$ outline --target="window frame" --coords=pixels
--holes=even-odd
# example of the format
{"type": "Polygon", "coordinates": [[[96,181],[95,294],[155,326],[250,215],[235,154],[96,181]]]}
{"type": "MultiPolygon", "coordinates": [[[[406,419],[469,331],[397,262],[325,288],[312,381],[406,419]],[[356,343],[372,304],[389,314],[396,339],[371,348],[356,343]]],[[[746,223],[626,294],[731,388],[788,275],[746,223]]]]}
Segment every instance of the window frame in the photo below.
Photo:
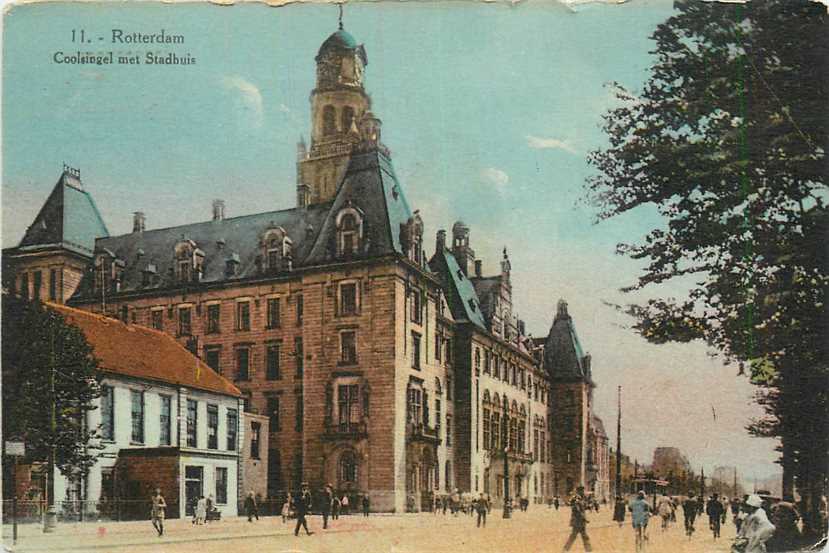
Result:
{"type": "Polygon", "coordinates": [[[266,299],[266,329],[278,329],[281,325],[281,297],[270,297],[266,299]]]}
{"type": "Polygon", "coordinates": [[[165,394],[159,394],[159,402],[160,406],[159,411],[159,446],[170,446],[172,443],[172,396],[165,394]],[[165,422],[165,415],[166,417],[166,425],[165,422]]]}
{"type": "Polygon", "coordinates": [[[211,303],[206,305],[206,317],[207,321],[205,334],[219,334],[221,331],[221,303],[211,303]]]}
{"type": "Polygon", "coordinates": [[[115,436],[115,389],[112,385],[104,384],[102,386],[101,403],[101,416],[102,440],[109,442],[114,442],[116,437],[115,436]],[[109,416],[108,425],[104,415],[108,410],[104,408],[107,395],[104,390],[109,390],[109,409],[108,407],[109,416]]]}
{"type": "Polygon", "coordinates": [[[275,341],[270,341],[265,343],[265,379],[273,381],[282,379],[281,362],[282,340],[277,340],[275,341]],[[275,355],[272,354],[275,349],[275,355]]]}
{"type": "Polygon", "coordinates": [[[198,448],[198,400],[188,398],[186,405],[186,446],[192,448],[198,448]]]}
{"type": "Polygon", "coordinates": [[[130,389],[131,405],[131,427],[130,444],[145,444],[146,437],[145,418],[146,414],[145,399],[145,394],[143,390],[130,389]],[[138,400],[138,409],[136,412],[136,397],[138,400]],[[136,422],[136,415],[139,417],[136,422]]]}
{"type": "Polygon", "coordinates": [[[360,298],[359,281],[353,280],[349,280],[347,281],[341,281],[337,287],[337,312],[339,317],[345,317],[356,316],[360,314],[360,298]],[[344,291],[347,288],[353,289],[353,300],[347,304],[345,300],[346,296],[344,291]]]}
{"type": "Polygon", "coordinates": [[[234,379],[237,381],[251,381],[251,347],[248,345],[238,345],[234,348],[235,368],[235,375],[234,379]],[[245,366],[243,371],[241,362],[243,353],[244,351],[245,366]]]}
{"type": "Polygon", "coordinates": [[[237,300],[236,305],[235,329],[239,332],[246,332],[251,330],[251,305],[250,300],[244,299],[246,300],[237,300]]]}
{"type": "Polygon", "coordinates": [[[192,305],[180,305],[177,310],[178,318],[178,336],[192,336],[192,305]],[[186,314],[186,317],[182,316],[186,314]]]}
{"type": "Polygon", "coordinates": [[[219,406],[216,404],[207,404],[207,449],[214,450],[219,450],[219,439],[218,435],[219,427],[219,406]]]}
{"type": "Polygon", "coordinates": [[[354,365],[358,364],[358,357],[357,334],[356,330],[350,329],[339,331],[340,353],[338,365],[354,365]],[[346,340],[347,335],[350,339],[346,340]]]}
{"type": "Polygon", "coordinates": [[[238,442],[238,426],[239,416],[237,408],[228,408],[226,411],[226,449],[229,451],[236,451],[238,442]]]}

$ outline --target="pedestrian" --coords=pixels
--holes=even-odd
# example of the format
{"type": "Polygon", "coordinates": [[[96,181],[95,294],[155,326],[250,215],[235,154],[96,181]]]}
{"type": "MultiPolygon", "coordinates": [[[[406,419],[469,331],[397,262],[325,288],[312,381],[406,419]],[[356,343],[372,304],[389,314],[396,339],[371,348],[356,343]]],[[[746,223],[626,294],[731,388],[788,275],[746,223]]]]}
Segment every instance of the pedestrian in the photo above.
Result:
{"type": "Polygon", "coordinates": [[[691,493],[690,495],[682,504],[684,519],[684,523],[686,535],[690,538],[695,530],[694,525],[698,510],[698,505],[694,493],[691,493]]]}
{"type": "Polygon", "coordinates": [[[335,493],[332,500],[332,520],[338,520],[341,508],[341,503],[339,499],[335,493]]]}
{"type": "Polygon", "coordinates": [[[720,537],[721,520],[724,510],[723,504],[719,501],[718,494],[714,493],[712,497],[708,502],[706,509],[706,512],[709,517],[709,525],[713,533],[714,538],[716,539],[720,537]]]}
{"type": "Polygon", "coordinates": [[[282,506],[281,512],[282,520],[283,524],[285,524],[290,514],[291,504],[292,498],[290,493],[288,493],[284,502],[282,506]]]}
{"type": "Polygon", "coordinates": [[[209,495],[206,501],[206,515],[205,522],[209,522],[215,508],[215,503],[212,495],[209,495]]]}
{"type": "Polygon", "coordinates": [[[558,511],[560,506],[560,501],[558,496],[555,496],[553,500],[553,503],[556,511],[558,511]]]}
{"type": "Polygon", "coordinates": [[[635,538],[637,547],[637,551],[641,550],[644,544],[648,540],[647,529],[648,523],[651,513],[651,508],[646,500],[644,491],[639,491],[636,498],[630,503],[629,508],[631,512],[632,523],[635,533],[635,538]]]}
{"type": "Polygon", "coordinates": [[[342,510],[343,514],[348,515],[349,513],[349,500],[347,495],[343,494],[341,501],[342,510]]]}
{"type": "Polygon", "coordinates": [[[477,517],[477,527],[486,526],[486,518],[489,506],[488,502],[483,493],[481,493],[476,503],[477,517]]]}
{"type": "Polygon", "coordinates": [[[442,506],[442,514],[445,515],[447,514],[448,498],[447,496],[442,496],[441,500],[442,506]]]}
{"type": "MultiPolygon", "coordinates": [[[[736,497],[732,497],[729,506],[730,511],[732,516],[732,520],[736,527],[738,525],[738,516],[741,510],[740,507],[740,500],[736,497]]],[[[737,527],[737,531],[739,532],[739,527],[737,527]]]]}
{"type": "Polygon", "coordinates": [[[195,522],[197,525],[201,525],[205,523],[207,509],[207,505],[206,498],[201,494],[197,502],[195,513],[195,522]]]}
{"type": "Polygon", "coordinates": [[[451,504],[450,508],[453,515],[456,516],[461,505],[460,502],[461,500],[458,488],[455,488],[451,498],[451,504]]]}
{"type": "Polygon", "coordinates": [[[370,502],[368,494],[364,494],[362,498],[362,506],[364,518],[369,516],[370,506],[370,502]]]}
{"type": "Polygon", "coordinates": [[[310,494],[304,486],[302,491],[295,500],[295,508],[297,521],[294,533],[297,537],[301,527],[305,529],[308,536],[312,535],[308,528],[306,516],[311,507],[310,494]]]}
{"type": "Polygon", "coordinates": [[[659,501],[657,507],[657,512],[660,516],[662,522],[661,527],[663,531],[666,531],[669,525],[673,511],[673,507],[669,497],[662,496],[659,501]]]}
{"type": "Polygon", "coordinates": [[[167,506],[164,498],[161,492],[160,488],[156,488],[155,493],[152,498],[151,517],[152,523],[160,538],[164,532],[164,527],[165,511],[167,506]]]}
{"type": "Polygon", "coordinates": [[[325,486],[322,493],[321,502],[321,512],[323,520],[323,529],[327,529],[329,514],[330,514],[333,498],[333,493],[330,484],[325,486]]]}
{"type": "Polygon", "coordinates": [[[250,490],[246,499],[244,503],[245,510],[248,520],[248,522],[252,522],[254,516],[258,522],[259,519],[258,512],[258,505],[256,500],[254,491],[250,490]]]}
{"type": "Polygon", "coordinates": [[[581,537],[585,551],[590,552],[592,550],[588,534],[587,533],[586,526],[589,521],[586,516],[587,505],[584,496],[584,486],[579,486],[574,497],[570,500],[571,514],[570,521],[571,533],[567,541],[564,546],[563,551],[569,551],[579,534],[581,537]]]}
{"type": "Polygon", "coordinates": [[[622,497],[617,495],[615,499],[614,508],[613,520],[617,522],[620,529],[622,527],[625,519],[626,509],[625,503],[622,497]]]}
{"type": "Polygon", "coordinates": [[[769,520],[762,506],[762,500],[758,495],[754,494],[748,497],[743,507],[749,514],[742,524],[741,529],[737,537],[737,542],[745,543],[744,553],[766,553],[765,543],[771,538],[775,531],[775,527],[769,520]]]}

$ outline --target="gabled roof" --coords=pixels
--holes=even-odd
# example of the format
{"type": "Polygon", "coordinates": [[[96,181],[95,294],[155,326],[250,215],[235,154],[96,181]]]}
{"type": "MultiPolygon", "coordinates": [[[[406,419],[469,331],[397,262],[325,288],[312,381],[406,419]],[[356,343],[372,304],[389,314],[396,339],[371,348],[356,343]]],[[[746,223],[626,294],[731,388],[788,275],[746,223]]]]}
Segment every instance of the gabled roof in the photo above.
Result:
{"type": "Polygon", "coordinates": [[[62,247],[89,256],[93,254],[96,238],[108,236],[108,231],[91,195],[83,190],[79,177],[67,171],[64,171],[33,222],[28,228],[18,247],[23,250],[33,250],[42,247],[62,247]]]}
{"type": "Polygon", "coordinates": [[[349,207],[357,209],[363,216],[363,248],[353,258],[375,257],[392,254],[405,254],[401,242],[401,226],[406,224],[413,215],[389,158],[378,149],[353,155],[327,215],[321,225],[321,229],[303,264],[316,265],[334,261],[337,253],[336,234],[336,218],[342,209],[349,207]]]}
{"type": "Polygon", "coordinates": [[[490,328],[492,324],[492,318],[495,310],[496,298],[500,293],[500,289],[502,282],[502,275],[487,277],[473,277],[470,279],[480,301],[482,314],[490,328]]]}
{"type": "Polygon", "coordinates": [[[487,326],[484,320],[477,294],[472,283],[464,274],[451,251],[445,248],[439,248],[429,263],[431,269],[440,275],[446,291],[447,299],[452,314],[456,321],[468,321],[487,331],[487,326]]]}
{"type": "Polygon", "coordinates": [[[590,356],[585,354],[581,345],[573,322],[567,310],[567,303],[560,299],[558,310],[544,346],[544,366],[553,379],[572,380],[581,380],[593,385],[590,364],[590,356]]]}
{"type": "Polygon", "coordinates": [[[138,325],[131,325],[94,313],[52,303],[45,303],[47,307],[61,314],[67,322],[80,328],[93,349],[101,370],[107,373],[186,387],[240,398],[241,392],[231,382],[216,373],[169,335],[159,331],[138,325]]]}

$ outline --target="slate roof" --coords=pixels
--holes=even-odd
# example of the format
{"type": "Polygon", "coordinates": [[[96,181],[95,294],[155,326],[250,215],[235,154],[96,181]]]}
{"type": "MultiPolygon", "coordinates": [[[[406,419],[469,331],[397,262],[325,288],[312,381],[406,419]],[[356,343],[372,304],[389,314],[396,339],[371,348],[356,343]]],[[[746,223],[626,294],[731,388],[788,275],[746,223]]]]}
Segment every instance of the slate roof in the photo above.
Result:
{"type": "Polygon", "coordinates": [[[439,248],[429,262],[430,268],[441,276],[451,313],[456,321],[468,321],[487,331],[487,327],[474,285],[464,274],[451,251],[445,248],[439,248]]]}
{"type": "Polygon", "coordinates": [[[488,325],[491,326],[491,322],[495,307],[495,300],[493,292],[499,293],[502,280],[502,275],[487,277],[472,277],[470,280],[474,287],[481,304],[481,310],[488,325]]]}
{"type": "Polygon", "coordinates": [[[18,247],[21,250],[33,250],[45,247],[61,247],[88,256],[92,255],[97,237],[108,236],[108,231],[91,195],[83,189],[78,176],[64,171],[33,222],[28,228],[18,247]]]}
{"type": "Polygon", "coordinates": [[[566,302],[559,301],[558,311],[544,345],[544,366],[553,379],[572,380],[581,380],[593,385],[592,380],[589,355],[585,354],[578,337],[574,323],[567,310],[566,302]]]}
{"type": "Polygon", "coordinates": [[[193,355],[168,334],[138,325],[131,325],[94,313],[48,302],[46,306],[62,315],[67,322],[80,328],[94,350],[94,355],[99,361],[101,370],[107,373],[183,386],[210,392],[237,397],[241,396],[240,390],[193,355]]]}

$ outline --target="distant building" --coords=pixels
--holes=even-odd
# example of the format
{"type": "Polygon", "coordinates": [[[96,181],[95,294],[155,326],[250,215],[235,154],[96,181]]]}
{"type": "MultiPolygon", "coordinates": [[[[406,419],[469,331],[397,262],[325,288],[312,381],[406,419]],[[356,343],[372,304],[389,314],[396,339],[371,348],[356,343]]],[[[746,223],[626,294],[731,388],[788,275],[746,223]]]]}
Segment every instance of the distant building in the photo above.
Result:
{"type": "Polygon", "coordinates": [[[676,447],[658,447],[654,449],[651,469],[657,477],[674,481],[674,480],[691,471],[691,466],[687,457],[676,447]]]}

